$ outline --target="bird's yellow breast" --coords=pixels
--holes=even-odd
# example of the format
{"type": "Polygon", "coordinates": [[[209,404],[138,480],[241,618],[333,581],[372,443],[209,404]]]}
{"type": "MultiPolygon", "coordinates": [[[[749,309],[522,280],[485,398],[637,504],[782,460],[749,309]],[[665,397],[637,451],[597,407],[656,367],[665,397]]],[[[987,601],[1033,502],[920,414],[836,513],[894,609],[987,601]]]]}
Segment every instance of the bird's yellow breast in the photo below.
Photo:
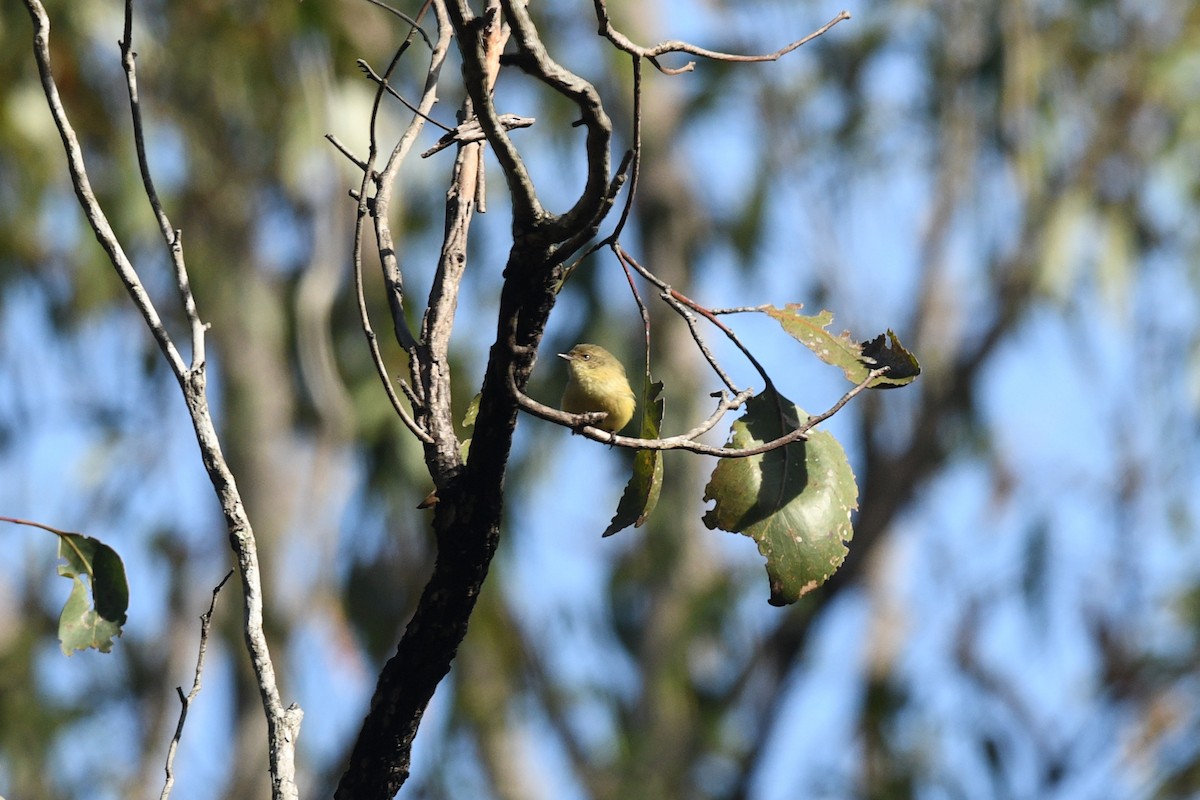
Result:
{"type": "Polygon", "coordinates": [[[570,376],[562,400],[562,410],[572,413],[603,412],[608,416],[595,425],[599,428],[612,432],[619,431],[630,422],[636,407],[636,398],[619,363],[614,368],[573,362],[570,366],[570,376]]]}

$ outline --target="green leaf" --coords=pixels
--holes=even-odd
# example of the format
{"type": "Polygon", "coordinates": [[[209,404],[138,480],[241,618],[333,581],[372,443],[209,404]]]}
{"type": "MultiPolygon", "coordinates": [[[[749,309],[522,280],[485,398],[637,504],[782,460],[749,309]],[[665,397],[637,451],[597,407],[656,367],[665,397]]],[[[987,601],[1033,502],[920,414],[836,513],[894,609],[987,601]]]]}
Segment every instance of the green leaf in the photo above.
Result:
{"type": "MultiPolygon", "coordinates": [[[[661,491],[663,476],[662,451],[642,449],[634,453],[633,472],[620,501],[615,514],[602,536],[607,537],[629,526],[640,527],[646,520],[656,505],[661,491]]],[[[647,374],[644,384],[641,401],[643,410],[640,438],[655,439],[659,438],[664,411],[664,400],[660,397],[664,385],[660,382],[652,382],[647,374]]]]}
{"type": "Polygon", "coordinates": [[[801,304],[789,304],[783,308],[764,306],[762,311],[773,318],[791,335],[807,347],[824,362],[842,369],[847,379],[856,385],[866,379],[871,370],[881,366],[890,366],[889,373],[877,378],[869,384],[869,388],[888,388],[910,383],[920,374],[920,367],[914,355],[903,348],[893,331],[882,334],[864,343],[856,342],[846,330],[837,336],[827,330],[833,319],[832,313],[825,309],[813,317],[800,314],[801,304]]]}
{"type": "Polygon", "coordinates": [[[129,590],[122,561],[114,550],[96,539],[75,533],[59,532],[59,556],[67,563],[58,565],[58,574],[73,579],[73,587],[60,617],[59,634],[62,651],[68,656],[77,650],[94,648],[102,652],[111,652],[112,638],[121,634],[128,606],[129,590]],[[83,576],[87,576],[91,586],[90,598],[83,576]]]}
{"type": "Polygon", "coordinates": [[[824,310],[812,317],[801,314],[802,304],[788,304],[783,309],[767,305],[761,310],[778,322],[788,334],[794,337],[826,363],[841,367],[851,381],[858,384],[868,372],[861,363],[861,346],[846,332],[836,336],[826,329],[833,321],[832,311],[824,310]]]}
{"type": "MultiPolygon", "coordinates": [[[[463,418],[462,425],[465,431],[472,430],[476,420],[481,399],[481,393],[477,393],[470,402],[463,418]]],[[[464,463],[467,461],[469,451],[472,437],[468,437],[463,440],[460,445],[460,455],[464,463]]]]}
{"type": "MultiPolygon", "coordinates": [[[[702,518],[707,527],[742,533],[754,539],[766,561],[773,605],[788,605],[826,581],[839,568],[847,552],[845,544],[853,535],[849,514],[857,507],[857,488],[852,470],[838,441],[826,431],[811,431],[808,438],[759,455],[742,458],[724,458],[717,464],[703,497],[716,503],[702,518]]],[[[729,448],[750,449],[796,430],[808,414],[769,386],[762,394],[747,401],[746,413],[734,423],[729,448]]]]}
{"type": "Polygon", "coordinates": [[[481,393],[477,393],[470,402],[464,416],[462,423],[464,429],[471,429],[474,425],[478,414],[481,397],[481,393]]]}

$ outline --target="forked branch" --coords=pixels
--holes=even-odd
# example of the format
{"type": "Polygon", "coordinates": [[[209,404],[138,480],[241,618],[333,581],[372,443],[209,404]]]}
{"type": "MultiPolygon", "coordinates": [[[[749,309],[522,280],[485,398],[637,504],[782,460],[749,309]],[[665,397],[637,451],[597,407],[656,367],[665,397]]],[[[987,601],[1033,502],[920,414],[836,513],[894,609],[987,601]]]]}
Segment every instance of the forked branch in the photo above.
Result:
{"type": "Polygon", "coordinates": [[[64,145],[70,176],[82,210],[117,274],[146,323],[180,385],[206,469],[220,503],[238,564],[244,602],[243,631],[267,720],[272,796],[277,800],[297,798],[295,779],[295,744],[303,714],[297,705],[283,707],[263,627],[263,601],[255,538],[235,480],[225,460],[207,400],[203,337],[205,332],[192,297],[179,234],[172,229],[153,189],[145,159],[131,33],[132,3],[126,2],[125,36],[120,44],[132,109],[139,162],[147,194],[170,251],[181,301],[190,324],[193,342],[191,366],[186,365],[91,188],[78,139],[61,100],[51,67],[49,41],[50,19],[40,0],[24,0],[33,24],[33,50],[47,102],[64,145]]]}

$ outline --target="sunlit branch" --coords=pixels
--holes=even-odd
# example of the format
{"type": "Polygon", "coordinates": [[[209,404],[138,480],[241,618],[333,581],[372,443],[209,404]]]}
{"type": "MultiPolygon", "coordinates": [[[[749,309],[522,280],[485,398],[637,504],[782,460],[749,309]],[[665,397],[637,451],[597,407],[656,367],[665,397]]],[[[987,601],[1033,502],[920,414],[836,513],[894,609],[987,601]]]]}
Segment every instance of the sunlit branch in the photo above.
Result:
{"type": "Polygon", "coordinates": [[[770,307],[769,305],[765,305],[718,308],[713,308],[707,310],[711,315],[727,315],[743,313],[757,312],[761,312],[770,307]]]}
{"type": "MultiPolygon", "coordinates": [[[[461,465],[461,447],[456,434],[452,406],[450,342],[461,285],[467,269],[469,232],[477,206],[479,184],[483,176],[483,127],[480,123],[478,138],[459,147],[449,188],[446,195],[443,239],[420,332],[420,367],[423,385],[427,395],[426,422],[437,457],[430,469],[438,485],[461,465]]],[[[489,104],[500,67],[500,55],[507,44],[509,32],[503,21],[497,0],[492,0],[482,19],[485,24],[475,32],[482,45],[483,85],[489,104]]],[[[459,114],[468,130],[472,121],[479,122],[473,97],[466,97],[459,114]]]]}
{"type": "MultiPolygon", "coordinates": [[[[98,240],[179,381],[205,467],[222,509],[241,579],[243,600],[243,632],[267,721],[272,796],[278,800],[291,800],[298,796],[295,780],[295,744],[304,712],[295,704],[283,707],[263,626],[263,597],[255,537],[235,480],[226,462],[208,404],[202,341],[203,327],[195,310],[182,261],[179,236],[171,230],[164,213],[157,217],[171,248],[176,274],[194,336],[202,340],[194,349],[192,367],[186,366],[162,322],[133,265],[127,257],[92,191],[78,139],[65,111],[51,70],[49,42],[50,20],[40,0],[24,0],[34,26],[34,54],[47,102],[62,138],[70,175],[78,200],[98,240]]],[[[121,45],[131,99],[138,108],[131,38],[131,4],[126,4],[125,38],[121,45]]],[[[135,123],[140,127],[140,112],[135,112],[135,123]]],[[[144,152],[139,150],[139,159],[144,166],[144,152]]],[[[152,193],[152,181],[146,190],[152,193]]]]}

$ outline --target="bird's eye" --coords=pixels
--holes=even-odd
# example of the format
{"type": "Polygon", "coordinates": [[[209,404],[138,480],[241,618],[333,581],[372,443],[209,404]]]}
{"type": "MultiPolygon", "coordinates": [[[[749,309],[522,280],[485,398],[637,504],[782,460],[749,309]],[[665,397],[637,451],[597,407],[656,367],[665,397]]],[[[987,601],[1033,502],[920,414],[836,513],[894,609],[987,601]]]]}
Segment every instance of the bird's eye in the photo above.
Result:
{"type": "Polygon", "coordinates": [[[591,355],[586,353],[582,355],[583,360],[587,361],[591,359],[591,355]]]}

